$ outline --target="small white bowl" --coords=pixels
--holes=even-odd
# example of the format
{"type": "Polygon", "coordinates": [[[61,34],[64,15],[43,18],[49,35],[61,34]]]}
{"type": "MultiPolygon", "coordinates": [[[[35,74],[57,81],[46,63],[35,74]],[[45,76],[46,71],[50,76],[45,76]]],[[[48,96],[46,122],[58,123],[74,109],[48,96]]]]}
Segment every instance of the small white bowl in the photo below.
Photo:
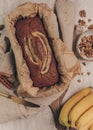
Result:
{"type": "Polygon", "coordinates": [[[91,30],[87,30],[89,31],[86,31],[80,35],[80,36],[78,40],[76,45],[76,49],[80,57],[85,60],[89,61],[93,61],[93,57],[88,57],[84,55],[81,55],[81,52],[78,46],[80,44],[81,40],[84,36],[88,36],[93,35],[93,31],[91,30]]]}

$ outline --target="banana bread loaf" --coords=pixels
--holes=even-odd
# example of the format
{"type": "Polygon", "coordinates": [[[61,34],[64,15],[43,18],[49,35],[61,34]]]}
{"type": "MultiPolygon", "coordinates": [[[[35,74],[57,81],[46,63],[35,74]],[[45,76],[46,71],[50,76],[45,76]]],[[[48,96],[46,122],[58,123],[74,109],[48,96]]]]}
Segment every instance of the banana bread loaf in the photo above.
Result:
{"type": "Polygon", "coordinates": [[[21,46],[23,52],[24,58],[27,63],[30,72],[30,76],[33,81],[33,85],[37,87],[47,87],[55,84],[58,80],[59,75],[58,77],[57,67],[55,59],[53,55],[53,53],[49,44],[49,43],[46,32],[42,23],[42,21],[39,17],[37,14],[35,17],[31,18],[22,18],[16,21],[15,26],[16,32],[16,37],[18,41],[21,46]]]}

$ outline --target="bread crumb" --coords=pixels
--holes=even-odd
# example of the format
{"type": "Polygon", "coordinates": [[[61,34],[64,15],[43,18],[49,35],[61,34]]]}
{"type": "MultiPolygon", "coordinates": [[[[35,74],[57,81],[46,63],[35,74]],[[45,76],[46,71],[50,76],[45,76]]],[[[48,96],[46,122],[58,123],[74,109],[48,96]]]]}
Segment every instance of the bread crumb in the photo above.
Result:
{"type": "Polygon", "coordinates": [[[85,10],[81,10],[79,13],[80,17],[86,17],[86,11],[85,10]]]}

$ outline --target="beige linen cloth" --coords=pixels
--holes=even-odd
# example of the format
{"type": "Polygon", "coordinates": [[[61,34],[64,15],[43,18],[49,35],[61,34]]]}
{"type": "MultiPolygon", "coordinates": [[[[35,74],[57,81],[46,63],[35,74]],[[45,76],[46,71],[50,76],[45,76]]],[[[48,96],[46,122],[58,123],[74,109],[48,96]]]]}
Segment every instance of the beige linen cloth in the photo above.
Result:
{"type": "Polygon", "coordinates": [[[63,38],[64,43],[68,45],[67,46],[71,49],[72,49],[73,37],[75,22],[76,8],[76,1],[74,0],[57,0],[56,3],[56,10],[58,18],[59,24],[60,24],[61,34],[63,38]]]}
{"type": "MultiPolygon", "coordinates": [[[[40,111],[45,109],[48,105],[58,98],[63,92],[58,92],[58,93],[51,96],[40,98],[35,98],[27,99],[31,101],[32,101],[41,105],[41,107],[39,108],[34,108],[24,107],[23,105],[19,105],[15,103],[8,99],[1,97],[0,98],[0,123],[5,122],[10,120],[14,120],[18,118],[26,118],[26,117],[34,115],[40,111]]],[[[72,51],[59,39],[58,41],[57,39],[58,44],[56,44],[56,40],[52,43],[55,44],[53,48],[55,52],[59,50],[60,50],[61,54],[60,52],[57,56],[56,54],[56,60],[58,56],[59,57],[61,57],[57,59],[60,61],[61,65],[61,69],[63,65],[63,70],[60,70],[63,76],[63,79],[64,83],[71,81],[71,80],[76,74],[80,72],[80,66],[78,61],[72,51]]],[[[4,44],[3,41],[0,47],[0,70],[4,72],[11,73],[13,73],[12,63],[11,60],[11,52],[5,53],[5,45],[2,44],[4,44]],[[11,67],[12,69],[10,69],[11,67]]],[[[0,84],[0,91],[2,91],[13,94],[12,93],[11,91],[6,89],[3,85],[0,84]]],[[[59,65],[59,70],[60,68],[60,63],[59,65]]]]}
{"type": "MultiPolygon", "coordinates": [[[[10,100],[3,97],[0,97],[0,123],[11,120],[15,119],[19,117],[22,117],[22,112],[20,110],[20,105],[19,105],[15,103],[10,100]]],[[[14,74],[13,73],[13,68],[11,58],[11,51],[6,53],[5,54],[6,50],[6,46],[2,37],[0,39],[0,72],[4,72],[10,75],[14,74]]],[[[12,91],[7,89],[5,86],[0,83],[0,92],[4,92],[7,93],[12,94],[12,91]]]]}

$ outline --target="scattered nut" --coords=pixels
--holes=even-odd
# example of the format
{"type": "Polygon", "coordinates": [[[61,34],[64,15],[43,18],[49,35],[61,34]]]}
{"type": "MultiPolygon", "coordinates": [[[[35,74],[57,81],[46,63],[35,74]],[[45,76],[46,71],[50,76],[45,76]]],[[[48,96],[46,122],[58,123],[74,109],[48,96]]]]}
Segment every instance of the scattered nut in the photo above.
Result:
{"type": "Polygon", "coordinates": [[[80,17],[86,17],[86,11],[85,10],[81,10],[79,13],[80,17]]]}
{"type": "Polygon", "coordinates": [[[87,75],[90,75],[92,73],[88,72],[87,71],[87,75]]]}
{"type": "Polygon", "coordinates": [[[86,63],[84,62],[81,63],[85,66],[86,66],[86,63]]]}
{"type": "Polygon", "coordinates": [[[6,26],[2,24],[1,26],[0,24],[0,31],[2,31],[5,27],[6,26]]]}
{"type": "Polygon", "coordinates": [[[93,24],[91,24],[88,28],[89,30],[93,30],[93,24]]]}
{"type": "Polygon", "coordinates": [[[79,83],[82,81],[79,79],[76,81],[79,83]]]}
{"type": "Polygon", "coordinates": [[[83,26],[87,23],[83,20],[79,19],[79,20],[78,22],[80,26],[83,26]]]}
{"type": "Polygon", "coordinates": [[[91,22],[91,19],[88,19],[88,22],[91,22]]]}

